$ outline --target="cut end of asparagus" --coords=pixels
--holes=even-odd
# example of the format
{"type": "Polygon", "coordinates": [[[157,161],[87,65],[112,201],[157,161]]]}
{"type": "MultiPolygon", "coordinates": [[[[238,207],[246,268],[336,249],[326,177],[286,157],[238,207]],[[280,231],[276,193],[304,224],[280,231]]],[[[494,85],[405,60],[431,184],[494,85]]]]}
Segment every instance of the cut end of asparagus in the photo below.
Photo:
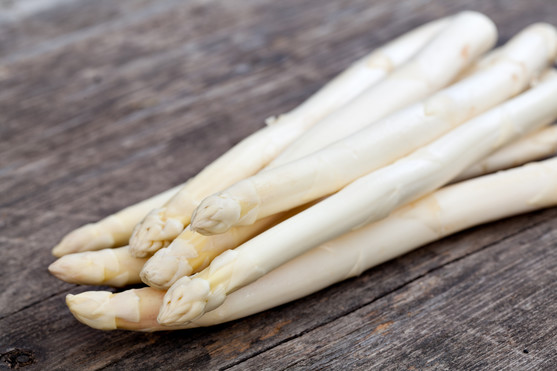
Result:
{"type": "Polygon", "coordinates": [[[141,280],[149,286],[164,290],[167,289],[179,279],[192,273],[192,267],[188,262],[187,257],[182,256],[178,257],[174,256],[168,249],[161,249],[146,262],[140,274],[141,280]]]}
{"type": "Polygon", "coordinates": [[[206,197],[195,210],[192,216],[191,228],[198,233],[205,235],[211,235],[224,233],[239,222],[242,211],[242,207],[236,200],[218,195],[206,197]]]}
{"type": "Polygon", "coordinates": [[[205,312],[206,307],[211,291],[209,282],[206,279],[183,277],[174,284],[167,292],[164,297],[163,304],[159,312],[157,320],[161,325],[170,326],[182,325],[199,317],[205,312]]]}
{"type": "Polygon", "coordinates": [[[75,295],[70,294],[66,296],[66,303],[69,309],[76,319],[82,323],[93,328],[103,330],[113,330],[117,328],[116,323],[116,316],[114,312],[110,307],[110,300],[113,295],[111,292],[103,291],[91,291],[75,295]]]}
{"type": "Polygon", "coordinates": [[[164,208],[152,210],[141,223],[137,225],[133,232],[130,242],[130,251],[133,257],[142,258],[151,255],[158,250],[169,245],[171,241],[181,233],[185,227],[183,223],[179,220],[174,218],[166,218],[164,208]]]}
{"type": "Polygon", "coordinates": [[[93,259],[94,255],[88,252],[78,253],[63,256],[48,267],[49,272],[56,277],[67,282],[77,284],[86,284],[93,285],[104,284],[105,280],[105,271],[104,266],[97,260],[93,259]]]}
{"type": "Polygon", "coordinates": [[[113,237],[108,234],[99,235],[98,230],[95,224],[88,224],[76,229],[65,236],[58,245],[53,248],[52,253],[55,257],[61,257],[68,254],[84,251],[90,251],[103,249],[109,247],[111,247],[114,242],[113,237]]]}

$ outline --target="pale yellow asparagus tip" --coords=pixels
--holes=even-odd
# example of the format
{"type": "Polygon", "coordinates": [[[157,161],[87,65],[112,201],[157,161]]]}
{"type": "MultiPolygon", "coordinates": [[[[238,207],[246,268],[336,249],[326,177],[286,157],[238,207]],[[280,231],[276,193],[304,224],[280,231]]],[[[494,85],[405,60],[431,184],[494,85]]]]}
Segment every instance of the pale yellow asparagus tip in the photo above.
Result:
{"type": "Polygon", "coordinates": [[[55,257],[60,257],[67,254],[79,251],[93,250],[97,250],[113,246],[114,238],[108,232],[104,233],[100,233],[98,226],[96,224],[90,223],[78,228],[65,236],[58,245],[53,248],[52,253],[55,257]]]}
{"type": "Polygon", "coordinates": [[[195,277],[191,278],[186,276],[178,280],[167,292],[164,297],[163,305],[158,313],[157,321],[162,325],[168,326],[183,325],[192,320],[194,320],[208,311],[208,307],[218,307],[224,299],[224,295],[221,302],[214,306],[207,302],[211,291],[211,286],[207,280],[195,277]]]}
{"type": "Polygon", "coordinates": [[[68,294],[66,297],[66,303],[71,312],[76,318],[76,319],[84,324],[96,329],[107,330],[111,330],[116,329],[116,315],[113,307],[109,305],[111,296],[113,296],[113,293],[105,291],[90,291],[76,295],[68,294]]]}
{"type": "Polygon", "coordinates": [[[195,231],[204,235],[210,235],[223,233],[227,231],[242,217],[240,204],[237,201],[218,194],[216,195],[210,196],[203,201],[201,206],[196,208],[192,216],[191,227],[195,231]]]}
{"type": "Polygon", "coordinates": [[[147,259],[135,258],[131,257],[127,246],[121,248],[92,251],[71,254],[64,256],[53,263],[48,268],[51,274],[62,280],[70,283],[90,285],[108,285],[118,287],[139,283],[139,273],[147,259]]]}
{"type": "Polygon", "coordinates": [[[95,261],[83,256],[77,256],[85,253],[74,254],[67,255],[53,262],[48,268],[50,273],[61,280],[71,283],[79,284],[79,283],[83,282],[85,276],[88,280],[95,281],[104,281],[104,269],[99,269],[99,265],[95,261]],[[78,270],[74,268],[79,267],[78,270]]]}
{"type": "Polygon", "coordinates": [[[178,256],[167,249],[158,250],[153,257],[146,262],[140,273],[141,280],[149,285],[149,286],[161,289],[166,289],[171,284],[180,278],[191,274],[192,268],[188,260],[188,256],[178,256]]]}
{"type": "Polygon", "coordinates": [[[134,289],[115,294],[105,291],[92,291],[81,293],[77,295],[67,295],[66,302],[73,315],[81,322],[93,328],[104,330],[112,330],[120,328],[143,331],[151,331],[160,327],[156,321],[156,316],[164,295],[163,291],[150,288],[144,288],[142,289],[134,289]]]}
{"type": "Polygon", "coordinates": [[[235,285],[237,280],[250,279],[260,276],[265,273],[257,264],[249,259],[238,260],[239,253],[235,250],[227,250],[215,258],[208,268],[193,276],[181,278],[170,287],[164,297],[163,305],[159,311],[158,322],[163,325],[168,326],[180,325],[196,319],[202,315],[220,306],[226,298],[227,291],[235,285]]]}
{"type": "Polygon", "coordinates": [[[151,211],[141,223],[136,226],[130,240],[130,251],[133,256],[141,258],[151,255],[158,250],[168,246],[173,239],[186,227],[179,219],[166,217],[165,208],[159,208],[151,211]]]}

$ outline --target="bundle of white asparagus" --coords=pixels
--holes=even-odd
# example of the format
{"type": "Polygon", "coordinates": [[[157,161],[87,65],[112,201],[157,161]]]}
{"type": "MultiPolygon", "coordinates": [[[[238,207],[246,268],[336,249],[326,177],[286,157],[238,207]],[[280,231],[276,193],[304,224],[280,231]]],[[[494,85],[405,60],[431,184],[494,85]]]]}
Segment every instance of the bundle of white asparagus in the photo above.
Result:
{"type": "Polygon", "coordinates": [[[557,127],[549,125],[557,119],[557,72],[551,68],[557,56],[557,29],[544,23],[529,26],[495,51],[489,52],[497,40],[495,25],[481,13],[465,12],[424,25],[399,37],[361,59],[293,111],[268,120],[268,126],[245,139],[184,184],[68,234],[52,252],[59,258],[48,268],[56,277],[71,283],[121,287],[142,282],[150,286],[121,292],[91,291],[66,297],[68,306],[78,320],[94,328],[151,331],[208,326],[247,316],[305,296],[428,243],[472,226],[529,211],[557,205],[557,158],[528,164],[552,156],[557,148],[557,127]],[[520,167],[490,175],[486,174],[516,166],[520,167]]]}

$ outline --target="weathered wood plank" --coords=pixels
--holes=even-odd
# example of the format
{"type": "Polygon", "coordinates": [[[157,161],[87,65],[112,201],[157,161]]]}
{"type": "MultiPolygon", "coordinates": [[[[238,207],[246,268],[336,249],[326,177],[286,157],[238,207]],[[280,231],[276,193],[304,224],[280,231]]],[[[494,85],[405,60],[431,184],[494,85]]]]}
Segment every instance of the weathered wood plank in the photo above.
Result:
{"type": "MultiPolygon", "coordinates": [[[[433,301],[454,297],[460,304],[467,293],[456,279],[476,256],[497,256],[500,248],[513,248],[521,235],[529,239],[546,226],[552,226],[557,211],[551,210],[494,224],[441,241],[308,298],[246,319],[208,329],[156,334],[104,333],[86,328],[71,317],[62,301],[65,293],[87,290],[56,281],[46,273],[51,248],[64,233],[185,180],[242,138],[262,126],[263,118],[292,108],[338,72],[373,47],[418,24],[468,7],[485,12],[498,23],[503,41],[531,22],[557,20],[557,9],[548,1],[472,1],[465,3],[420,0],[396,2],[355,0],[218,1],[210,0],[156,2],[157,11],[149,12],[152,2],[104,2],[94,11],[89,1],[75,0],[75,4],[88,3],[92,16],[82,13],[67,22],[55,22],[81,9],[72,5],[35,16],[32,24],[23,22],[11,31],[18,36],[5,43],[0,34],[0,94],[0,215],[0,254],[4,263],[0,273],[0,355],[14,348],[31,351],[34,364],[29,369],[162,368],[220,368],[248,365],[310,341],[310,334],[320,334],[313,341],[324,346],[311,361],[318,366],[341,366],[335,354],[350,358],[353,366],[363,366],[357,359],[378,346],[373,335],[352,351],[345,344],[356,344],[371,332],[358,326],[359,315],[372,307],[381,307],[387,318],[403,315],[390,307],[393,298],[423,310],[426,303],[413,297],[418,282],[427,282],[428,276],[446,272],[449,282],[434,293],[433,301]],[[352,327],[356,330],[342,339],[337,334],[332,343],[340,343],[338,352],[326,345],[330,335],[323,330],[352,327]]],[[[431,335],[422,343],[395,326],[403,343],[416,347],[410,357],[418,365],[435,356],[440,368],[449,363],[436,346],[440,338],[431,335]]],[[[517,287],[510,275],[486,275],[482,282],[487,294],[472,292],[480,301],[492,295],[509,314],[515,303],[510,297],[496,295],[500,286],[517,287]]],[[[430,319],[445,334],[456,334],[451,356],[482,333],[459,333],[440,313],[430,319]]],[[[539,266],[540,250],[534,248],[520,265],[509,267],[521,283],[528,275],[521,267],[539,266]]],[[[532,319],[522,318],[524,326],[536,328],[535,320],[546,324],[545,311],[538,311],[532,319]]],[[[552,344],[542,334],[525,331],[524,338],[542,345],[552,344]]],[[[541,351],[533,364],[541,367],[552,358],[541,351]]],[[[0,368],[6,367],[17,352],[2,356],[0,368]]],[[[539,294],[525,290],[524,297],[539,303],[539,294]]],[[[551,271],[539,271],[535,277],[546,283],[551,271]]],[[[493,312],[496,308],[487,308],[486,318],[497,318],[493,312]]],[[[507,348],[494,346],[497,356],[507,348]]],[[[417,323],[428,323],[424,313],[417,323]]],[[[472,329],[471,316],[463,322],[472,329]]],[[[555,241],[552,233],[543,237],[555,241]]]]}
{"type": "Polygon", "coordinates": [[[59,229],[65,225],[76,227],[92,220],[80,215],[63,215],[46,211],[31,214],[26,210],[15,210],[5,209],[0,211],[0,253],[2,260],[2,266],[0,270],[0,319],[61,291],[67,291],[71,286],[58,281],[48,273],[47,267],[54,259],[50,254],[47,246],[53,246],[59,240],[59,229]]]}
{"type": "Polygon", "coordinates": [[[11,1],[0,1],[0,59],[6,57],[10,59],[37,54],[64,40],[69,41],[77,35],[89,32],[101,24],[105,25],[111,22],[125,18],[146,8],[156,2],[152,0],[121,0],[117,2],[106,0],[97,0],[93,2],[86,0],[23,0],[11,1]]]}

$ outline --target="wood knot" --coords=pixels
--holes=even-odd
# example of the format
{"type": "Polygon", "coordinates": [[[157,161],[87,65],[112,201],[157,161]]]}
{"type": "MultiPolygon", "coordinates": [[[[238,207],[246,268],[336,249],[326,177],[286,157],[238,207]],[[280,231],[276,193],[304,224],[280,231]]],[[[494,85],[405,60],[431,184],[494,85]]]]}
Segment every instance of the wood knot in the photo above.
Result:
{"type": "Polygon", "coordinates": [[[0,355],[0,359],[6,363],[7,363],[10,368],[15,369],[19,369],[30,365],[35,363],[36,359],[34,354],[31,350],[25,349],[17,349],[17,348],[0,355]]]}

